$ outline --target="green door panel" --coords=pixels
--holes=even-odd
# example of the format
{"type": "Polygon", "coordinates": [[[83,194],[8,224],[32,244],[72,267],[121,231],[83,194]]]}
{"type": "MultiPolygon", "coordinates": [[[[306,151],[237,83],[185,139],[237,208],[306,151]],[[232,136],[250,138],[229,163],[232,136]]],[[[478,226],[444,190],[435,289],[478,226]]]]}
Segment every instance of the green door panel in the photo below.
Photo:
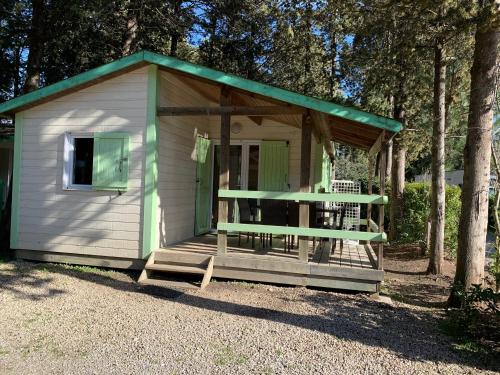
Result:
{"type": "Polygon", "coordinates": [[[211,141],[202,137],[198,136],[196,142],[196,156],[197,164],[195,208],[196,209],[195,220],[195,235],[203,234],[210,230],[210,211],[211,189],[211,170],[212,164],[211,141]]]}
{"type": "Polygon", "coordinates": [[[129,135],[126,133],[95,133],[94,136],[93,176],[92,181],[92,187],[96,190],[126,190],[128,183],[129,155],[129,135]]]}
{"type": "Polygon", "coordinates": [[[260,149],[259,176],[258,183],[260,191],[289,191],[288,176],[289,151],[288,142],[284,141],[262,141],[260,149]]]}

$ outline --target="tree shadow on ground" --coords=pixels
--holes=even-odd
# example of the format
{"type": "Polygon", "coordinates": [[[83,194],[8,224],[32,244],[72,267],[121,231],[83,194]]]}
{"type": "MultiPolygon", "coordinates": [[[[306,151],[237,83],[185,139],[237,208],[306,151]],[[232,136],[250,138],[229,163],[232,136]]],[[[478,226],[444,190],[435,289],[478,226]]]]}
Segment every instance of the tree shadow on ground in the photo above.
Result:
{"type": "Polygon", "coordinates": [[[426,272],[424,271],[401,271],[390,269],[385,268],[384,271],[387,272],[400,275],[412,275],[416,276],[421,275],[426,275],[426,272]]]}
{"type": "MultiPolygon", "coordinates": [[[[136,282],[137,273],[130,274],[130,278],[119,280],[108,273],[99,273],[83,272],[60,266],[51,265],[49,271],[112,288],[116,290],[149,295],[160,300],[171,300],[187,306],[249,318],[262,319],[322,333],[334,336],[339,339],[353,341],[376,348],[385,348],[408,360],[451,363],[491,370],[500,370],[499,363],[485,363],[473,357],[465,357],[451,350],[442,350],[450,345],[448,338],[439,332],[437,325],[440,316],[429,310],[416,310],[401,306],[395,307],[374,301],[363,295],[357,296],[320,291],[312,294],[304,293],[295,299],[286,301],[290,303],[306,303],[316,307],[317,314],[300,314],[280,309],[275,309],[230,302],[203,296],[204,292],[186,293],[173,289],[154,286],[142,286],[136,282]]],[[[63,291],[50,289],[51,276],[38,281],[39,276],[32,273],[48,266],[40,265],[33,267],[23,267],[18,271],[16,266],[9,274],[0,273],[0,288],[19,294],[19,298],[31,298],[35,300],[51,297],[63,291]],[[29,282],[34,288],[47,289],[47,292],[34,295],[27,295],[19,289],[18,283],[29,282]]]]}

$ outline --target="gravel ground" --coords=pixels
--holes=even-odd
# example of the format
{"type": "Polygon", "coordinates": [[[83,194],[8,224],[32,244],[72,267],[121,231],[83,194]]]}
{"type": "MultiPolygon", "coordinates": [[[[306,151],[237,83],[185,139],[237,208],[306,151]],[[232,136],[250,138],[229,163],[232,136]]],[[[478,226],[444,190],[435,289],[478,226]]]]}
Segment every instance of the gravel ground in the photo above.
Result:
{"type": "Polygon", "coordinates": [[[436,328],[439,311],[396,303],[392,306],[373,301],[363,294],[345,294],[298,288],[231,282],[214,282],[204,291],[191,291],[184,294],[168,289],[139,286],[131,276],[123,273],[20,262],[0,264],[0,374],[287,374],[461,374],[494,373],[481,368],[450,348],[450,342],[436,328]]]}

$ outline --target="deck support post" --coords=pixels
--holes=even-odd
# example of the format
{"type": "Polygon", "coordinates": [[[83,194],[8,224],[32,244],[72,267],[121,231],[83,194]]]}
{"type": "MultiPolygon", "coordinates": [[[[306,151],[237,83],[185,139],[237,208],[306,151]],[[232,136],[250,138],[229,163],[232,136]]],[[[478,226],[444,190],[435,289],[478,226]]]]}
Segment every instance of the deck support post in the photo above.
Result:
{"type": "MultiPolygon", "coordinates": [[[[220,140],[221,144],[220,149],[220,164],[219,189],[229,190],[229,170],[230,148],[230,129],[231,115],[229,113],[221,115],[221,123],[220,140]]],[[[218,200],[218,222],[223,223],[228,223],[229,209],[228,199],[219,197],[218,200]]],[[[217,253],[223,255],[227,254],[227,231],[223,230],[218,230],[217,237],[217,253]]],[[[227,106],[231,104],[230,95],[228,87],[224,86],[221,88],[220,101],[220,106],[227,106]]]]}
{"type": "MultiPolygon", "coordinates": [[[[374,168],[374,162],[373,157],[372,155],[368,155],[368,184],[367,188],[368,192],[368,195],[372,195],[373,191],[374,168]]],[[[372,205],[370,202],[367,206],[367,232],[371,231],[370,221],[372,218],[372,205]]]]}
{"type": "MultiPolygon", "coordinates": [[[[310,176],[311,154],[312,121],[308,112],[302,116],[301,141],[301,153],[300,186],[300,192],[310,192],[310,176]]],[[[309,218],[309,202],[301,201],[299,205],[299,227],[310,227],[309,218]]],[[[309,238],[306,236],[299,236],[299,261],[308,262],[309,244],[309,238]]]]}
{"type": "MultiPolygon", "coordinates": [[[[385,195],[385,184],[386,170],[387,156],[386,147],[387,143],[385,137],[385,129],[382,134],[382,142],[379,155],[380,155],[380,161],[378,170],[380,182],[380,195],[385,195]]],[[[385,208],[383,204],[379,206],[379,217],[378,222],[379,232],[382,233],[384,232],[384,216],[385,208]]],[[[383,241],[378,244],[377,269],[383,270],[383,241]]]]}

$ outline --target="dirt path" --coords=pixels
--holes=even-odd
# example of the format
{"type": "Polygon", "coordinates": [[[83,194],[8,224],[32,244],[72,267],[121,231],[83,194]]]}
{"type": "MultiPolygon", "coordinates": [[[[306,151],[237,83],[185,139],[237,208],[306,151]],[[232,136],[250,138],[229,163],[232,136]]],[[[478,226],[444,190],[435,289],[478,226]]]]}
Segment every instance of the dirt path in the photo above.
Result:
{"type": "Polygon", "coordinates": [[[139,286],[131,275],[118,272],[94,271],[84,267],[70,268],[45,264],[19,263],[0,264],[0,373],[5,374],[304,374],[458,374],[494,373],[451,349],[449,340],[436,327],[439,310],[396,303],[392,306],[373,301],[365,294],[350,294],[242,283],[214,282],[203,292],[180,293],[172,290],[139,286]]]}

